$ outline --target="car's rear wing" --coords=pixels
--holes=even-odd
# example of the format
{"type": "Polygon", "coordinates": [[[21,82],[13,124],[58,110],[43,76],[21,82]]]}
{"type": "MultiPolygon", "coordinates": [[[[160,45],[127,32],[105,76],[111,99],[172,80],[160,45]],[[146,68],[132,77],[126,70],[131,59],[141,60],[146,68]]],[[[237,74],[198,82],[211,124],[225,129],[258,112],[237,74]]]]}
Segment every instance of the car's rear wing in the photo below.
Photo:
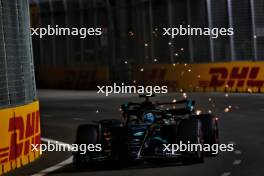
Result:
{"type": "Polygon", "coordinates": [[[185,103],[190,106],[194,106],[195,105],[195,101],[193,100],[189,100],[185,99],[183,100],[178,101],[166,102],[159,102],[154,104],[159,105],[169,105],[184,104],[185,103]]]}
{"type": "MultiPolygon", "coordinates": [[[[141,103],[137,103],[131,102],[124,104],[121,105],[122,110],[125,111],[130,109],[130,107],[139,107],[145,108],[147,107],[151,109],[155,109],[156,106],[167,105],[173,105],[182,104],[186,104],[185,109],[191,112],[194,110],[195,102],[194,100],[188,100],[186,99],[178,101],[166,102],[160,102],[154,103],[148,100],[149,97],[144,95],[140,95],[140,97],[145,97],[146,99],[146,101],[141,103]]],[[[153,96],[155,96],[154,94],[153,96]]]]}
{"type": "Polygon", "coordinates": [[[162,102],[156,103],[154,104],[159,106],[164,105],[173,105],[182,104],[186,104],[186,107],[185,108],[190,111],[193,111],[195,106],[195,101],[193,100],[189,100],[185,99],[183,100],[178,101],[166,102],[162,102]]]}

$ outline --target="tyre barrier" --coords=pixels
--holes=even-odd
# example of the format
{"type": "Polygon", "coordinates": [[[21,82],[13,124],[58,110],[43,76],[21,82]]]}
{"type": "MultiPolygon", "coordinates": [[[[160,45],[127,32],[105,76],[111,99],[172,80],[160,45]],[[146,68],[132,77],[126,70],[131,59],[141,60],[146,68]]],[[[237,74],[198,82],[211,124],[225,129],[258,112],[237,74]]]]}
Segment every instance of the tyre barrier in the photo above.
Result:
{"type": "Polygon", "coordinates": [[[257,93],[264,92],[264,62],[252,62],[246,61],[244,62],[234,62],[212,63],[190,64],[161,64],[139,65],[134,68],[133,72],[133,76],[134,82],[137,82],[137,84],[148,85],[167,85],[170,91],[210,92],[244,92],[257,93]]]}
{"type": "Polygon", "coordinates": [[[40,144],[41,140],[40,120],[39,105],[38,101],[32,103],[18,107],[11,108],[5,109],[0,110],[0,121],[1,119],[0,128],[0,175],[8,172],[14,169],[19,168],[32,162],[36,160],[41,154],[39,151],[32,151],[32,144],[40,144]]]}

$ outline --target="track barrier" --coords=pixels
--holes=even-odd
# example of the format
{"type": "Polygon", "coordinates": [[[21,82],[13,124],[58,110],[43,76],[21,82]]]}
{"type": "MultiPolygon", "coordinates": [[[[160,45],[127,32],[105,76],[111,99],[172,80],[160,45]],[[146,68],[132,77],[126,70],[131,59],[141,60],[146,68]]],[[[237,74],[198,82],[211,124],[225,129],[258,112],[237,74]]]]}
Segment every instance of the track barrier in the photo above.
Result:
{"type": "Polygon", "coordinates": [[[38,101],[31,103],[23,106],[5,109],[0,110],[0,117],[1,121],[0,126],[0,175],[1,175],[14,169],[28,164],[36,160],[41,154],[39,151],[32,151],[31,144],[40,144],[41,137],[40,124],[40,120],[39,105],[38,101]]]}
{"type": "Polygon", "coordinates": [[[137,84],[150,85],[167,85],[170,91],[181,91],[202,92],[200,91],[209,92],[251,92],[249,93],[258,92],[264,92],[264,62],[250,62],[235,62],[213,63],[189,64],[159,64],[139,65],[134,68],[133,73],[133,77],[137,84]]]}
{"type": "Polygon", "coordinates": [[[83,66],[61,67],[59,67],[39,66],[36,74],[37,80],[37,86],[41,88],[70,89],[96,89],[97,85],[103,85],[108,84],[109,80],[109,71],[108,67],[100,67],[92,65],[83,65],[83,66]]]}

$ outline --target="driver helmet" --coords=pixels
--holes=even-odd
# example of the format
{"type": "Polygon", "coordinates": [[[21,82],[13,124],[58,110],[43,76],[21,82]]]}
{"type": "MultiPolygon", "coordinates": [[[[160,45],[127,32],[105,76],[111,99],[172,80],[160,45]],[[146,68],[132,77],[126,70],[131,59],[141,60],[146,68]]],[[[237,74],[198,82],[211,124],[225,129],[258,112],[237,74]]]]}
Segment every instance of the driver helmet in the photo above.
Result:
{"type": "Polygon", "coordinates": [[[155,121],[155,117],[153,113],[147,113],[143,115],[144,117],[144,122],[147,123],[153,123],[155,121]]]}

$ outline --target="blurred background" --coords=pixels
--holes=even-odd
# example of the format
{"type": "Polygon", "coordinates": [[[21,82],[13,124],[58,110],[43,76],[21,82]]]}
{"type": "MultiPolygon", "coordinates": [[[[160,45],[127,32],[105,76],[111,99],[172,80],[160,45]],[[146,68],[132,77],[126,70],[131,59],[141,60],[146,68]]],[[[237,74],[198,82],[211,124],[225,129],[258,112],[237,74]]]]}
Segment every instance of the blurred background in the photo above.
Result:
{"type": "MultiPolygon", "coordinates": [[[[103,28],[103,35],[99,37],[87,37],[85,40],[75,36],[48,36],[40,40],[38,36],[33,36],[33,46],[36,66],[36,70],[44,66],[53,67],[68,67],[84,65],[108,66],[110,73],[110,80],[114,80],[117,82],[128,82],[131,78],[131,70],[133,65],[140,64],[163,63],[168,64],[179,63],[224,62],[241,60],[254,61],[264,59],[264,1],[260,0],[242,0],[238,1],[226,0],[210,1],[212,0],[138,0],[31,0],[31,21],[32,27],[47,27],[47,25],[58,25],[61,27],[99,27],[103,28]],[[215,39],[208,36],[182,36],[172,39],[167,36],[163,36],[163,27],[177,27],[180,25],[189,25],[193,27],[225,28],[234,27],[234,36],[221,36],[215,39]]],[[[39,86],[45,86],[40,83],[39,86]]]]}
{"type": "MultiPolygon", "coordinates": [[[[136,82],[135,73],[144,71],[143,67],[138,69],[138,65],[146,65],[155,64],[157,68],[163,66],[159,64],[172,65],[176,64],[203,63],[229,63],[236,61],[264,61],[264,0],[242,0],[238,1],[226,0],[213,1],[209,0],[198,0],[194,1],[188,0],[33,0],[22,2],[15,0],[10,1],[4,0],[1,4],[0,25],[1,43],[0,47],[1,53],[1,84],[0,105],[5,106],[12,103],[19,104],[36,100],[35,71],[36,75],[37,88],[68,89],[96,89],[97,85],[123,82],[127,83],[136,82]],[[42,39],[35,35],[31,37],[28,28],[30,21],[33,28],[52,26],[81,28],[98,27],[102,28],[103,34],[99,36],[88,36],[84,40],[77,36],[46,36],[42,39]],[[234,28],[234,36],[220,36],[214,39],[209,36],[179,36],[173,39],[168,36],[163,36],[163,27],[179,27],[179,25],[189,25],[193,27],[226,28],[234,28]]],[[[161,78],[153,68],[149,74],[140,75],[136,78],[146,77],[143,82],[161,78]]],[[[199,74],[194,75],[186,78],[192,81],[199,74]]],[[[259,92],[262,87],[262,81],[258,86],[259,92]]],[[[168,74],[172,77],[177,73],[168,74]]],[[[257,66],[261,67],[259,62],[256,62],[257,66]]],[[[164,75],[161,69],[160,76],[164,75]]],[[[241,66],[247,67],[247,63],[241,66]]],[[[257,80],[263,80],[259,76],[257,80]]],[[[174,80],[172,84],[176,84],[174,80]]]]}

